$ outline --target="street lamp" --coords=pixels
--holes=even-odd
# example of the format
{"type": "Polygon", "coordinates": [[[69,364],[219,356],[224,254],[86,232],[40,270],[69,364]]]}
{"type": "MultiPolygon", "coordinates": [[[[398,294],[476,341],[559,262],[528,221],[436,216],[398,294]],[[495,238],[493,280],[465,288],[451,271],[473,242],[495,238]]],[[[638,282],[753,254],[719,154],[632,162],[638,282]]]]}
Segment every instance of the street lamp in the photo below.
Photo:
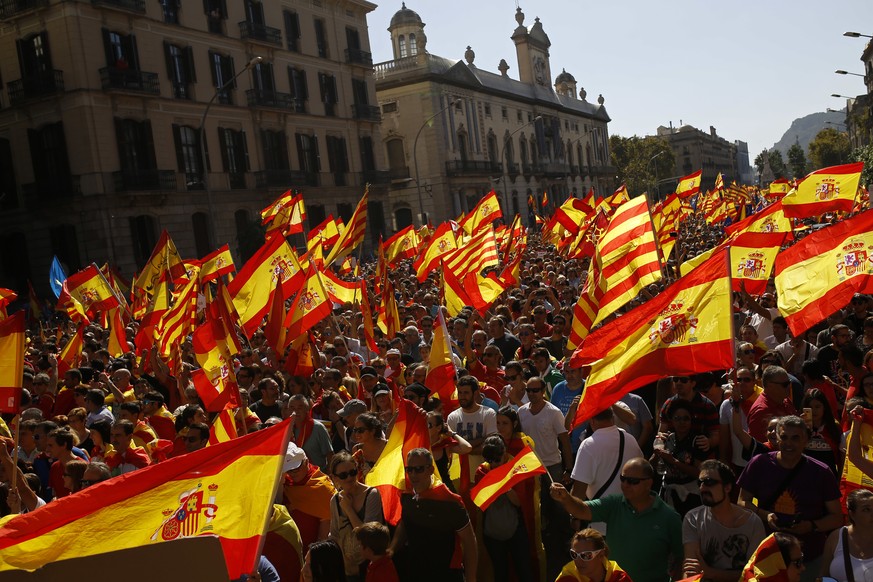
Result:
{"type": "Polygon", "coordinates": [[[449,104],[429,117],[419,128],[414,141],[413,149],[413,153],[415,177],[419,207],[419,228],[425,224],[424,217],[423,200],[421,190],[421,184],[419,178],[419,170],[417,158],[417,144],[420,136],[424,128],[435,118],[457,104],[461,103],[462,99],[453,99],[449,104]]]}
{"type": "MultiPolygon", "coordinates": [[[[648,173],[648,168],[651,163],[658,157],[666,152],[666,150],[661,150],[653,156],[650,159],[647,164],[647,171],[648,173]]],[[[656,182],[655,183],[655,187],[657,187],[657,166],[655,166],[655,178],[656,182]]],[[[652,200],[651,196],[655,193],[649,193],[649,200],[652,200]]]]}
{"type": "Polygon", "coordinates": [[[850,75],[862,77],[866,76],[863,74],[856,73],[843,70],[837,70],[836,69],[835,74],[844,75],[850,75]]]}
{"type": "Polygon", "coordinates": [[[837,98],[854,99],[854,97],[851,97],[838,94],[831,94],[831,97],[837,98]]]}
{"type": "Polygon", "coordinates": [[[508,165],[505,159],[505,151],[506,145],[516,133],[542,119],[542,115],[538,115],[531,120],[517,128],[504,138],[501,148],[500,158],[502,163],[503,171],[503,196],[504,208],[509,209],[509,202],[506,179],[509,170],[508,165]]]}
{"type": "Polygon", "coordinates": [[[853,38],[864,37],[869,38],[873,38],[873,36],[856,32],[846,32],[842,35],[844,36],[853,38]]]}
{"type": "Polygon", "coordinates": [[[844,128],[846,128],[848,127],[844,124],[836,122],[830,121],[826,121],[825,123],[827,124],[840,126],[844,128]]]}
{"type": "Polygon", "coordinates": [[[213,95],[207,104],[203,112],[198,129],[198,136],[201,155],[202,173],[202,182],[206,195],[209,215],[210,235],[212,239],[212,245],[218,247],[218,242],[216,233],[215,216],[213,201],[208,179],[207,162],[205,142],[205,122],[209,111],[216,99],[226,88],[230,86],[243,74],[253,66],[262,62],[264,57],[256,56],[250,60],[242,70],[215,90],[213,95]]]}

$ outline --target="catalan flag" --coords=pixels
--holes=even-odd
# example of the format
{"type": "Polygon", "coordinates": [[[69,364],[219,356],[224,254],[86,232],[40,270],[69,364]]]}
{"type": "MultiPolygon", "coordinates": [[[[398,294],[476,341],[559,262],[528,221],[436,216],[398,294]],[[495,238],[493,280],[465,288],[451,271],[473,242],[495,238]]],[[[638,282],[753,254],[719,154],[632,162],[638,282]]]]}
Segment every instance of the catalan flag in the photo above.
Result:
{"type": "Polygon", "coordinates": [[[442,259],[444,267],[450,269],[460,277],[464,277],[468,273],[478,273],[488,267],[497,266],[499,262],[494,232],[489,223],[488,228],[482,229],[463,246],[445,255],[442,259]]]}
{"type": "MultiPolygon", "coordinates": [[[[364,329],[364,339],[367,347],[373,352],[377,352],[378,348],[375,336],[375,324],[372,309],[372,305],[370,301],[370,295],[368,290],[366,281],[362,281],[360,291],[360,305],[364,329]]],[[[369,361],[369,357],[366,359],[369,361]]]]}
{"type": "Polygon", "coordinates": [[[786,217],[805,218],[819,215],[827,212],[838,211],[848,212],[852,210],[864,166],[863,161],[851,164],[823,168],[810,173],[798,183],[794,191],[788,193],[781,200],[786,217]]]}
{"type": "Polygon", "coordinates": [[[229,408],[225,408],[218,413],[212,423],[207,447],[219,444],[237,438],[238,436],[235,419],[235,411],[229,408]]]}
{"type": "Polygon", "coordinates": [[[394,284],[387,278],[385,279],[382,291],[381,303],[378,310],[377,321],[377,325],[383,333],[392,338],[397,336],[401,331],[402,327],[397,304],[394,294],[394,284]]]}
{"type": "Polygon", "coordinates": [[[715,183],[715,188],[716,190],[720,190],[724,189],[724,180],[721,172],[719,172],[716,178],[715,183]]]}
{"type": "Polygon", "coordinates": [[[483,512],[495,501],[519,482],[547,472],[538,457],[529,446],[525,446],[513,459],[488,472],[470,491],[470,496],[472,500],[483,512]]]}
{"type": "Polygon", "coordinates": [[[606,230],[597,242],[595,255],[589,268],[589,275],[579,299],[574,308],[574,316],[568,344],[571,349],[578,347],[591,328],[636,296],[645,286],[661,279],[660,264],[646,197],[640,196],[623,204],[615,211],[606,230]]]}
{"type": "Polygon", "coordinates": [[[785,317],[793,335],[797,336],[826,318],[836,310],[837,306],[847,305],[855,293],[873,294],[873,260],[873,212],[866,211],[860,214],[811,234],[779,254],[776,259],[775,278],[781,312],[785,317]]]}
{"type": "Polygon", "coordinates": [[[753,554],[743,570],[740,582],[788,582],[792,579],[787,572],[788,568],[773,533],[763,540],[753,554]]]}
{"type": "Polygon", "coordinates": [[[573,423],[578,425],[603,410],[634,389],[672,374],[685,375],[733,366],[734,357],[732,322],[732,293],[726,252],[722,252],[670,286],[659,295],[592,333],[572,356],[570,362],[572,368],[590,364],[592,368],[573,423]]]}
{"type": "Polygon", "coordinates": [[[37,569],[48,563],[171,541],[185,536],[216,535],[220,538],[230,580],[254,571],[263,532],[271,514],[290,433],[290,422],[286,421],[277,426],[174,458],[91,486],[73,495],[56,500],[38,511],[14,517],[0,527],[0,571],[37,569]],[[87,544],[80,543],[83,530],[94,534],[87,544]]]}
{"type": "Polygon", "coordinates": [[[204,257],[201,262],[200,278],[203,283],[211,281],[225,274],[232,274],[235,270],[234,262],[229,250],[229,246],[227,244],[204,257]]]}
{"type": "Polygon", "coordinates": [[[164,313],[155,329],[155,339],[158,344],[161,355],[169,358],[173,347],[177,346],[180,339],[192,332],[196,324],[196,311],[199,286],[199,280],[195,275],[181,291],[174,304],[169,310],[164,313]]]}
{"type": "Polygon", "coordinates": [[[354,251],[363,241],[366,227],[369,192],[367,189],[359,202],[344,232],[342,232],[338,240],[332,248],[325,260],[325,264],[329,265],[338,259],[343,258],[354,251]]]}
{"type": "Polygon", "coordinates": [[[699,192],[700,188],[702,170],[698,170],[697,172],[681,178],[677,185],[676,192],[681,198],[688,198],[699,192]]]}
{"type": "Polygon", "coordinates": [[[25,337],[25,317],[23,311],[18,311],[0,323],[0,413],[16,415],[20,412],[24,361],[25,337]]]}

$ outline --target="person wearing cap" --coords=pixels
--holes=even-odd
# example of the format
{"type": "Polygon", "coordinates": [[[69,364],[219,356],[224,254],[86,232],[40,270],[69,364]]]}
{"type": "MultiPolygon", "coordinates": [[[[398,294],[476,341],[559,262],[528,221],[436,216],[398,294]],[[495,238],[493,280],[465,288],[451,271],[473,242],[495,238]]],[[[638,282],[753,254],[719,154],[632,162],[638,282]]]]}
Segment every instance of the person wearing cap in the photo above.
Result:
{"type": "Polygon", "coordinates": [[[364,366],[359,371],[360,379],[358,385],[357,399],[362,400],[369,405],[372,400],[373,392],[378,381],[378,374],[376,370],[373,366],[364,366]]]}
{"type": "Polygon", "coordinates": [[[385,425],[389,427],[387,431],[390,433],[390,427],[393,424],[393,420],[395,413],[393,400],[391,390],[385,383],[379,382],[375,386],[371,410],[385,425]]]}
{"type": "Polygon", "coordinates": [[[430,394],[430,390],[420,383],[415,382],[406,386],[403,393],[405,398],[416,404],[419,408],[423,408],[427,399],[430,394]]]}
{"type": "Polygon", "coordinates": [[[383,375],[387,378],[392,378],[397,385],[405,386],[405,367],[401,360],[401,353],[399,349],[391,348],[386,352],[386,359],[387,367],[383,375]]]}
{"type": "Polygon", "coordinates": [[[288,445],[283,466],[283,503],[287,508],[299,529],[303,548],[307,548],[314,542],[327,539],[330,527],[330,500],[336,492],[332,481],[314,465],[310,463],[304,450],[292,442],[288,445]]]}
{"type": "Polygon", "coordinates": [[[352,439],[353,429],[355,421],[360,414],[368,411],[368,407],[366,403],[359,399],[352,399],[344,404],[344,405],[337,413],[342,422],[345,427],[344,436],[345,450],[352,451],[355,443],[352,439]]]}

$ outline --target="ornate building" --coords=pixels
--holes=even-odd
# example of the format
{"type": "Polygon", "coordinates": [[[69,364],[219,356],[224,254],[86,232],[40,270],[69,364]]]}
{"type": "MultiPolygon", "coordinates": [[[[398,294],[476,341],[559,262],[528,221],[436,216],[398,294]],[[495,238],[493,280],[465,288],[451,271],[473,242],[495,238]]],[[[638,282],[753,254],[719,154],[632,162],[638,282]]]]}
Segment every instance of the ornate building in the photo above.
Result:
{"type": "Polygon", "coordinates": [[[170,231],[183,257],[198,257],[227,241],[240,260],[258,243],[258,211],[283,191],[293,188],[303,191],[311,226],[320,223],[328,213],[349,218],[367,182],[372,183],[370,213],[373,238],[384,230],[383,204],[388,175],[383,171],[381,140],[366,17],[376,6],[365,0],[276,0],[190,0],[3,0],[0,4],[0,73],[7,82],[0,96],[0,230],[0,285],[26,291],[26,279],[32,279],[39,292],[47,294],[47,272],[55,253],[71,272],[89,263],[111,261],[128,277],[145,262],[162,229],[170,231]]]}
{"type": "Polygon", "coordinates": [[[846,125],[852,148],[867,146],[873,143],[873,40],[866,43],[860,59],[864,65],[864,81],[867,92],[847,101],[846,125]]]}
{"type": "MultiPolygon", "coordinates": [[[[733,143],[717,135],[715,128],[711,126],[708,133],[687,124],[675,129],[672,124],[668,127],[662,126],[657,128],[656,136],[666,141],[670,146],[674,154],[675,164],[674,175],[670,177],[660,177],[658,191],[662,193],[672,191],[681,177],[702,169],[701,190],[713,189],[717,174],[722,173],[726,184],[735,179],[739,184],[741,180],[739,167],[738,148],[741,142],[733,143]]],[[[746,146],[745,151],[745,163],[748,167],[748,150],[746,146]]]]}
{"type": "Polygon", "coordinates": [[[395,230],[424,218],[436,222],[452,218],[471,209],[481,197],[494,188],[501,196],[505,216],[519,213],[528,220],[527,199],[531,195],[539,202],[546,191],[551,203],[559,204],[570,194],[583,195],[592,187],[599,196],[614,191],[616,169],[610,166],[607,125],[610,120],[601,95],[591,103],[572,75],[564,70],[553,79],[549,57],[550,41],[537,17],[529,28],[520,7],[515,14],[517,25],[510,37],[515,44],[518,80],[509,76],[510,65],[502,58],[495,73],[477,67],[473,49],[468,45],[463,62],[427,53],[425,24],[417,13],[403,5],[389,25],[394,59],[375,65],[377,98],[382,112],[382,134],[392,182],[388,197],[395,230]]]}

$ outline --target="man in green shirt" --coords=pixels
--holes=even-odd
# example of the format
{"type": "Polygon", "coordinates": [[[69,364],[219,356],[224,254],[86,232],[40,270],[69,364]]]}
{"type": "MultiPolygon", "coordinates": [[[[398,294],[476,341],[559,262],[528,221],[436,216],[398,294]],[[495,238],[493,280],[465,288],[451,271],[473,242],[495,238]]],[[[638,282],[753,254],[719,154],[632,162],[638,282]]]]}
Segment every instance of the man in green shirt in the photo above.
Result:
{"type": "Polygon", "coordinates": [[[550,493],[573,517],[587,521],[606,522],[607,526],[606,540],[610,550],[610,558],[620,565],[635,582],[667,582],[672,577],[680,580],[683,555],[681,531],[681,520],[678,514],[651,491],[654,470],[649,462],[640,457],[627,461],[620,472],[622,494],[608,495],[592,501],[584,501],[571,495],[562,485],[556,483],[551,486],[550,493]]]}

